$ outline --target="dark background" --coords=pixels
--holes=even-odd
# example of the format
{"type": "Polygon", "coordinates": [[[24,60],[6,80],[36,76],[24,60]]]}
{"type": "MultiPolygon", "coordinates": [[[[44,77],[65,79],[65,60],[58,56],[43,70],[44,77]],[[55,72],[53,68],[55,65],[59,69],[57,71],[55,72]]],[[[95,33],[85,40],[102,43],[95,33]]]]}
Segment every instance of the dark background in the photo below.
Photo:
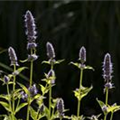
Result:
{"type": "MultiPolygon", "coordinates": [[[[77,101],[73,94],[73,90],[78,87],[79,79],[79,70],[72,65],[68,65],[70,61],[77,61],[78,57],[79,50],[81,46],[85,46],[87,51],[87,60],[86,64],[88,64],[94,67],[96,71],[90,71],[86,70],[84,73],[83,84],[88,87],[92,84],[94,88],[89,94],[89,95],[82,100],[82,114],[88,116],[92,114],[99,114],[101,111],[96,99],[97,98],[104,101],[103,86],[104,88],[104,81],[102,77],[102,62],[105,54],[108,52],[111,54],[114,68],[113,78],[113,82],[115,86],[114,90],[110,92],[109,99],[109,103],[112,104],[116,102],[120,105],[120,68],[120,30],[120,2],[115,2],[105,1],[107,2],[99,1],[85,1],[59,0],[51,0],[47,1],[30,1],[6,2],[0,2],[0,50],[6,49],[10,46],[14,47],[16,51],[17,55],[19,59],[26,59],[28,52],[26,49],[27,39],[26,41],[24,22],[24,15],[26,10],[30,10],[35,18],[37,29],[38,34],[37,35],[38,37],[36,41],[38,43],[37,54],[39,55],[39,59],[34,63],[34,82],[39,83],[44,76],[44,72],[48,72],[49,68],[47,65],[41,64],[42,61],[48,59],[46,55],[46,42],[48,41],[52,43],[55,49],[56,53],[56,59],[65,59],[65,61],[59,65],[58,64],[55,68],[57,78],[56,81],[56,85],[53,89],[53,97],[63,97],[65,104],[65,108],[69,109],[71,110],[65,114],[76,114],[77,101]]],[[[3,52],[0,56],[0,62],[9,65],[9,60],[7,52],[3,52]]],[[[116,112],[114,116],[114,120],[120,120],[120,112],[116,112]]],[[[0,93],[5,92],[5,89],[1,87],[0,89],[0,93]]],[[[26,85],[28,82],[22,79],[21,82],[25,82],[26,85]]],[[[26,76],[28,75],[28,72],[25,72],[26,76]]],[[[0,69],[5,69],[1,67],[0,69]]]]}

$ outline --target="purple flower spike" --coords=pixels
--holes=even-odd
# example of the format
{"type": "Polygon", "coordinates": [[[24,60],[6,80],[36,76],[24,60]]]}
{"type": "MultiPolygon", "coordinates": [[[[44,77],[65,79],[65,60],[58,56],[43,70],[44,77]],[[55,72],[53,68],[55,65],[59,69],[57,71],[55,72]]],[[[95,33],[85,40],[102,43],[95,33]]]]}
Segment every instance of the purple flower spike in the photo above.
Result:
{"type": "Polygon", "coordinates": [[[60,116],[63,117],[64,115],[64,102],[62,98],[59,98],[57,102],[57,109],[58,111],[60,116]]]}
{"type": "Polygon", "coordinates": [[[111,57],[109,53],[107,53],[104,58],[103,67],[103,77],[106,82],[107,82],[111,81],[112,77],[112,75],[111,75],[113,71],[113,66],[111,61],[111,57]]]}
{"type": "Polygon", "coordinates": [[[46,46],[47,50],[47,55],[49,59],[51,59],[55,58],[55,52],[53,46],[50,42],[47,42],[46,46]]]}
{"type": "Polygon", "coordinates": [[[19,66],[18,62],[17,61],[17,57],[15,51],[12,47],[9,47],[8,50],[9,57],[11,61],[11,66],[14,65],[19,66]]]}
{"type": "Polygon", "coordinates": [[[30,42],[35,42],[36,38],[36,33],[37,35],[36,28],[35,21],[33,16],[31,12],[29,10],[27,11],[26,12],[25,17],[25,21],[26,33],[28,41],[28,42],[32,43],[30,42]]]}
{"type": "Polygon", "coordinates": [[[85,61],[86,63],[86,50],[84,46],[82,46],[79,52],[79,60],[80,60],[83,65],[85,61]]]}

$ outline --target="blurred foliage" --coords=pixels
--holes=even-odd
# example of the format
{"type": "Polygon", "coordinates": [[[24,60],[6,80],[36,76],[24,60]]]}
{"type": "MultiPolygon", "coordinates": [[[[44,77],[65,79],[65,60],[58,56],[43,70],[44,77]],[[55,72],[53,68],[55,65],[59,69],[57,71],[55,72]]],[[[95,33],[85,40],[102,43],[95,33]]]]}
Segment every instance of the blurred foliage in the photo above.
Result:
{"type": "MultiPolygon", "coordinates": [[[[82,110],[85,115],[97,114],[100,109],[95,99],[97,97],[103,100],[104,96],[103,91],[103,86],[104,82],[102,76],[102,64],[104,53],[108,52],[111,54],[114,67],[113,80],[115,84],[116,88],[115,90],[110,92],[110,102],[117,101],[120,105],[120,98],[119,94],[120,90],[120,68],[119,70],[120,62],[119,64],[120,58],[120,22],[120,2],[116,2],[108,1],[105,2],[101,1],[87,1],[83,2],[78,0],[59,0],[61,1],[53,0],[46,1],[22,1],[14,2],[16,1],[7,2],[9,1],[0,2],[0,49],[6,49],[10,46],[14,47],[19,59],[24,59],[27,55],[26,44],[27,42],[25,34],[24,19],[24,15],[26,10],[30,10],[33,14],[35,18],[37,27],[38,35],[37,41],[38,45],[37,53],[39,54],[39,60],[36,61],[34,67],[34,82],[40,82],[43,77],[43,73],[47,72],[48,68],[44,65],[42,65],[40,61],[47,60],[45,42],[50,41],[54,45],[56,53],[57,59],[66,59],[63,63],[55,68],[57,78],[56,82],[56,86],[54,89],[54,97],[64,97],[66,107],[71,109],[69,113],[76,113],[76,99],[73,99],[73,90],[78,86],[79,76],[79,72],[73,67],[67,64],[71,61],[76,61],[78,58],[78,54],[80,46],[85,46],[87,50],[87,63],[95,68],[95,72],[85,70],[83,84],[87,86],[93,85],[93,89],[89,96],[83,99],[83,103],[82,110]]],[[[7,52],[3,52],[0,56],[0,62],[9,65],[8,57],[7,52]]],[[[119,120],[120,115],[119,111],[115,116],[115,120],[119,120]]]]}

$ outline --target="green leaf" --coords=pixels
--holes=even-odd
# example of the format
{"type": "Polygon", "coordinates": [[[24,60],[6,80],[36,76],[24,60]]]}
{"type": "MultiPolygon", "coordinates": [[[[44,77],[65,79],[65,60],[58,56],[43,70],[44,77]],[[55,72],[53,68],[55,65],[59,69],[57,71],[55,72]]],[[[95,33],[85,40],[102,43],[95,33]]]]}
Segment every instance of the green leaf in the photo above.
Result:
{"type": "Polygon", "coordinates": [[[90,66],[85,66],[84,69],[89,69],[94,71],[94,68],[90,66]]]}
{"type": "Polygon", "coordinates": [[[28,59],[24,59],[26,60],[20,60],[21,63],[24,63],[28,61],[28,59]]]}
{"type": "Polygon", "coordinates": [[[55,61],[55,64],[59,64],[65,60],[63,59],[61,60],[59,60],[55,61]]]}
{"type": "Polygon", "coordinates": [[[30,115],[33,120],[36,120],[37,118],[37,113],[31,106],[30,109],[30,115]]]}
{"type": "Polygon", "coordinates": [[[11,110],[8,103],[6,102],[0,101],[0,103],[7,111],[11,112],[11,110]]]}
{"type": "Polygon", "coordinates": [[[78,100],[80,100],[84,97],[91,91],[93,87],[92,86],[88,88],[89,87],[85,87],[81,86],[80,89],[77,89],[73,91],[75,96],[78,100]]]}
{"type": "Polygon", "coordinates": [[[111,106],[108,106],[108,112],[118,112],[116,111],[120,110],[120,106],[115,104],[111,106]]]}
{"type": "Polygon", "coordinates": [[[30,93],[29,92],[27,88],[27,86],[26,88],[23,84],[19,83],[17,84],[23,89],[26,94],[30,93]]]}
{"type": "Polygon", "coordinates": [[[7,95],[0,95],[0,98],[2,98],[8,101],[10,100],[10,97],[7,95]]]}
{"type": "Polygon", "coordinates": [[[23,70],[28,69],[27,67],[21,67],[19,68],[11,74],[16,75],[20,74],[23,70]]]}
{"type": "Polygon", "coordinates": [[[16,108],[15,113],[19,112],[22,108],[26,106],[28,103],[22,103],[16,108]]]}
{"type": "Polygon", "coordinates": [[[104,105],[105,107],[105,103],[100,100],[99,101],[97,97],[96,99],[99,104],[101,108],[101,110],[104,105]]]}
{"type": "Polygon", "coordinates": [[[77,67],[78,68],[80,68],[80,63],[77,63],[71,62],[69,63],[77,67]]]}
{"type": "Polygon", "coordinates": [[[44,64],[50,64],[50,61],[42,61],[42,64],[46,63],[44,64]]]}

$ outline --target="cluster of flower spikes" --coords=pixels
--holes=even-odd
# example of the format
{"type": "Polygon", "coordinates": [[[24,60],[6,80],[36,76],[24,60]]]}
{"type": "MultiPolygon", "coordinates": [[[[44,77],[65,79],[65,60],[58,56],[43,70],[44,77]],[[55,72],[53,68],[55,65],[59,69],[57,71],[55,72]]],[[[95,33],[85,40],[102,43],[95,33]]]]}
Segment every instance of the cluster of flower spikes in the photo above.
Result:
{"type": "Polygon", "coordinates": [[[111,89],[113,88],[112,80],[113,66],[112,62],[111,61],[111,57],[109,53],[107,53],[104,58],[103,65],[103,77],[105,81],[105,83],[104,88],[105,86],[104,92],[106,88],[111,89]]]}
{"type": "Polygon", "coordinates": [[[33,16],[31,12],[29,11],[30,10],[26,11],[25,17],[25,20],[26,34],[28,42],[27,45],[27,50],[34,51],[30,53],[32,54],[28,55],[28,61],[33,61],[37,59],[38,57],[36,54],[36,46],[37,48],[36,40],[37,36],[35,35],[37,34],[35,21],[33,16]]]}

